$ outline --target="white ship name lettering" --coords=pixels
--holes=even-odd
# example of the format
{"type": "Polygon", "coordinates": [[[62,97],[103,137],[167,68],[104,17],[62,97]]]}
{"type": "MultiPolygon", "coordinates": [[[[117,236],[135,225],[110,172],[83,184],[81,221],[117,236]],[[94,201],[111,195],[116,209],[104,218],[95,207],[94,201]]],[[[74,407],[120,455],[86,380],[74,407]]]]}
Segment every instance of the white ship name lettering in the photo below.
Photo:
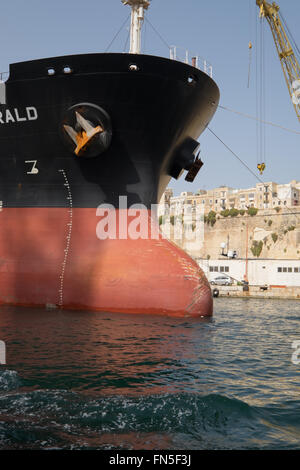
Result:
{"type": "Polygon", "coordinates": [[[33,164],[31,170],[26,172],[28,173],[26,174],[37,174],[39,173],[39,169],[36,167],[37,161],[38,160],[28,160],[26,161],[25,162],[25,163],[29,163],[33,164]]]}
{"type": "Polygon", "coordinates": [[[38,113],[36,108],[32,106],[28,106],[30,107],[27,107],[21,111],[17,108],[12,109],[14,110],[7,109],[1,112],[0,113],[0,124],[7,124],[12,122],[13,123],[27,121],[32,121],[38,119],[38,113]]]}

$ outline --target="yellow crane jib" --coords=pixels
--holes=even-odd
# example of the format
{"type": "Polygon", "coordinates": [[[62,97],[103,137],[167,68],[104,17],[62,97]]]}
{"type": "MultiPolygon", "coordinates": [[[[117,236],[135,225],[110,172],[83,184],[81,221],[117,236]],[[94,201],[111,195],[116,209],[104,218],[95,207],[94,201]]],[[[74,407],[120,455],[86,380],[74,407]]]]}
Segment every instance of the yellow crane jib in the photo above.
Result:
{"type": "Polygon", "coordinates": [[[256,0],[256,4],[259,6],[260,10],[260,17],[265,17],[271,15],[276,15],[280,9],[278,5],[274,2],[271,4],[264,0],[256,0]]]}
{"type": "Polygon", "coordinates": [[[265,17],[268,22],[272,33],[276,48],[290,96],[299,121],[300,121],[300,68],[299,63],[295,55],[289,38],[285,30],[279,14],[280,7],[274,2],[271,4],[264,0],[256,0],[256,3],[260,10],[259,17],[265,17]]]}
{"type": "Polygon", "coordinates": [[[257,163],[257,167],[260,173],[260,175],[262,175],[264,170],[265,170],[266,166],[265,163],[259,163],[258,165],[257,163]]]}

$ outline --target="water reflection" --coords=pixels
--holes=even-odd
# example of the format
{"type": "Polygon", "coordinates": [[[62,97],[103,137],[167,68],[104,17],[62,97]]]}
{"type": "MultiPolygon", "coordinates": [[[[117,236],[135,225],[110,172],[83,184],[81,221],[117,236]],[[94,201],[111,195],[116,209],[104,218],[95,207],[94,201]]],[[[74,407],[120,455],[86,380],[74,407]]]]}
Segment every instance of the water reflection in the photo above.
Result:
{"type": "Polygon", "coordinates": [[[292,341],[300,338],[298,303],[294,301],[277,301],[258,299],[234,299],[220,298],[215,300],[214,318],[186,320],[145,315],[132,315],[70,311],[48,311],[40,309],[1,307],[0,322],[0,339],[5,340],[7,348],[7,367],[18,372],[24,388],[30,390],[48,388],[80,391],[85,393],[108,394],[155,394],[184,392],[206,394],[216,393],[243,400],[252,405],[275,403],[286,400],[300,400],[299,389],[300,367],[291,363],[292,341]]]}
{"type": "Polygon", "coordinates": [[[216,449],[221,448],[299,448],[300,366],[292,363],[292,341],[300,339],[298,302],[266,300],[219,298],[215,300],[214,318],[199,321],[139,315],[128,315],[4,307],[0,307],[0,338],[7,343],[7,365],[0,366],[0,440],[2,448],[114,448],[216,449]]]}
{"type": "Polygon", "coordinates": [[[20,371],[26,387],[35,387],[62,388],[86,391],[96,391],[109,394],[118,391],[125,393],[160,393],[179,389],[192,388],[196,373],[189,368],[189,363],[198,363],[202,355],[205,362],[209,361],[213,354],[210,344],[214,331],[208,327],[214,322],[210,319],[192,320],[188,323],[181,320],[147,316],[60,311],[49,311],[18,308],[3,308],[0,323],[1,330],[7,344],[7,365],[15,370],[20,371]]]}

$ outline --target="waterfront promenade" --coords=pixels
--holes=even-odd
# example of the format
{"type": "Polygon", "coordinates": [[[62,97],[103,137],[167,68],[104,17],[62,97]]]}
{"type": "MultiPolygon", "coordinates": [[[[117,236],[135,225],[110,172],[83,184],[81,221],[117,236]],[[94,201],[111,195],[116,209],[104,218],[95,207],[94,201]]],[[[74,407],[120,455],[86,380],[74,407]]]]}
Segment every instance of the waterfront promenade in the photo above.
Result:
{"type": "Polygon", "coordinates": [[[300,300],[300,287],[274,286],[267,286],[267,288],[260,286],[250,286],[248,291],[243,290],[243,286],[234,285],[230,286],[224,286],[212,285],[212,292],[214,289],[218,289],[220,297],[243,297],[241,298],[249,297],[253,298],[278,299],[291,299],[300,300]]]}

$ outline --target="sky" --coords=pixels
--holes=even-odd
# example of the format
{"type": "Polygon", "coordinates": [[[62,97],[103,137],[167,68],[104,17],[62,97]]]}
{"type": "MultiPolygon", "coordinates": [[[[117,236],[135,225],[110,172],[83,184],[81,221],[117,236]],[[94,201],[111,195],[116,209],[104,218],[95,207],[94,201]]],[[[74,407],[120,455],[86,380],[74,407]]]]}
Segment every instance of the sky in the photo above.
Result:
{"type": "MultiPolygon", "coordinates": [[[[169,53],[167,45],[174,45],[206,59],[213,67],[213,77],[220,90],[220,105],[242,113],[257,116],[257,81],[260,45],[258,10],[255,0],[216,0],[209,2],[202,0],[152,0],[150,8],[146,13],[147,19],[160,35],[156,34],[148,22],[143,25],[142,53],[167,57],[169,53]],[[248,88],[249,40],[253,43],[250,73],[250,84],[248,88]]],[[[46,57],[106,51],[112,40],[130,13],[129,7],[122,4],[120,0],[52,0],[47,2],[42,0],[12,0],[1,3],[1,39],[0,71],[7,72],[10,63],[46,57]]],[[[260,159],[259,151],[260,143],[257,122],[219,108],[208,127],[262,180],[285,183],[295,179],[300,181],[300,162],[299,153],[300,135],[271,126],[265,126],[265,154],[266,170],[261,178],[255,166],[260,159]]],[[[193,184],[185,182],[183,178],[170,184],[176,195],[183,191],[196,191],[200,189],[209,189],[223,185],[239,188],[253,187],[258,181],[255,176],[241,164],[208,129],[199,138],[204,165],[193,184]]],[[[299,123],[291,101],[269,27],[265,22],[264,28],[265,110],[264,119],[300,133],[299,123]]],[[[300,0],[278,0],[280,9],[296,42],[300,48],[299,20],[300,16],[300,0]]],[[[129,19],[111,46],[108,52],[123,52],[127,47],[129,19]]]]}

